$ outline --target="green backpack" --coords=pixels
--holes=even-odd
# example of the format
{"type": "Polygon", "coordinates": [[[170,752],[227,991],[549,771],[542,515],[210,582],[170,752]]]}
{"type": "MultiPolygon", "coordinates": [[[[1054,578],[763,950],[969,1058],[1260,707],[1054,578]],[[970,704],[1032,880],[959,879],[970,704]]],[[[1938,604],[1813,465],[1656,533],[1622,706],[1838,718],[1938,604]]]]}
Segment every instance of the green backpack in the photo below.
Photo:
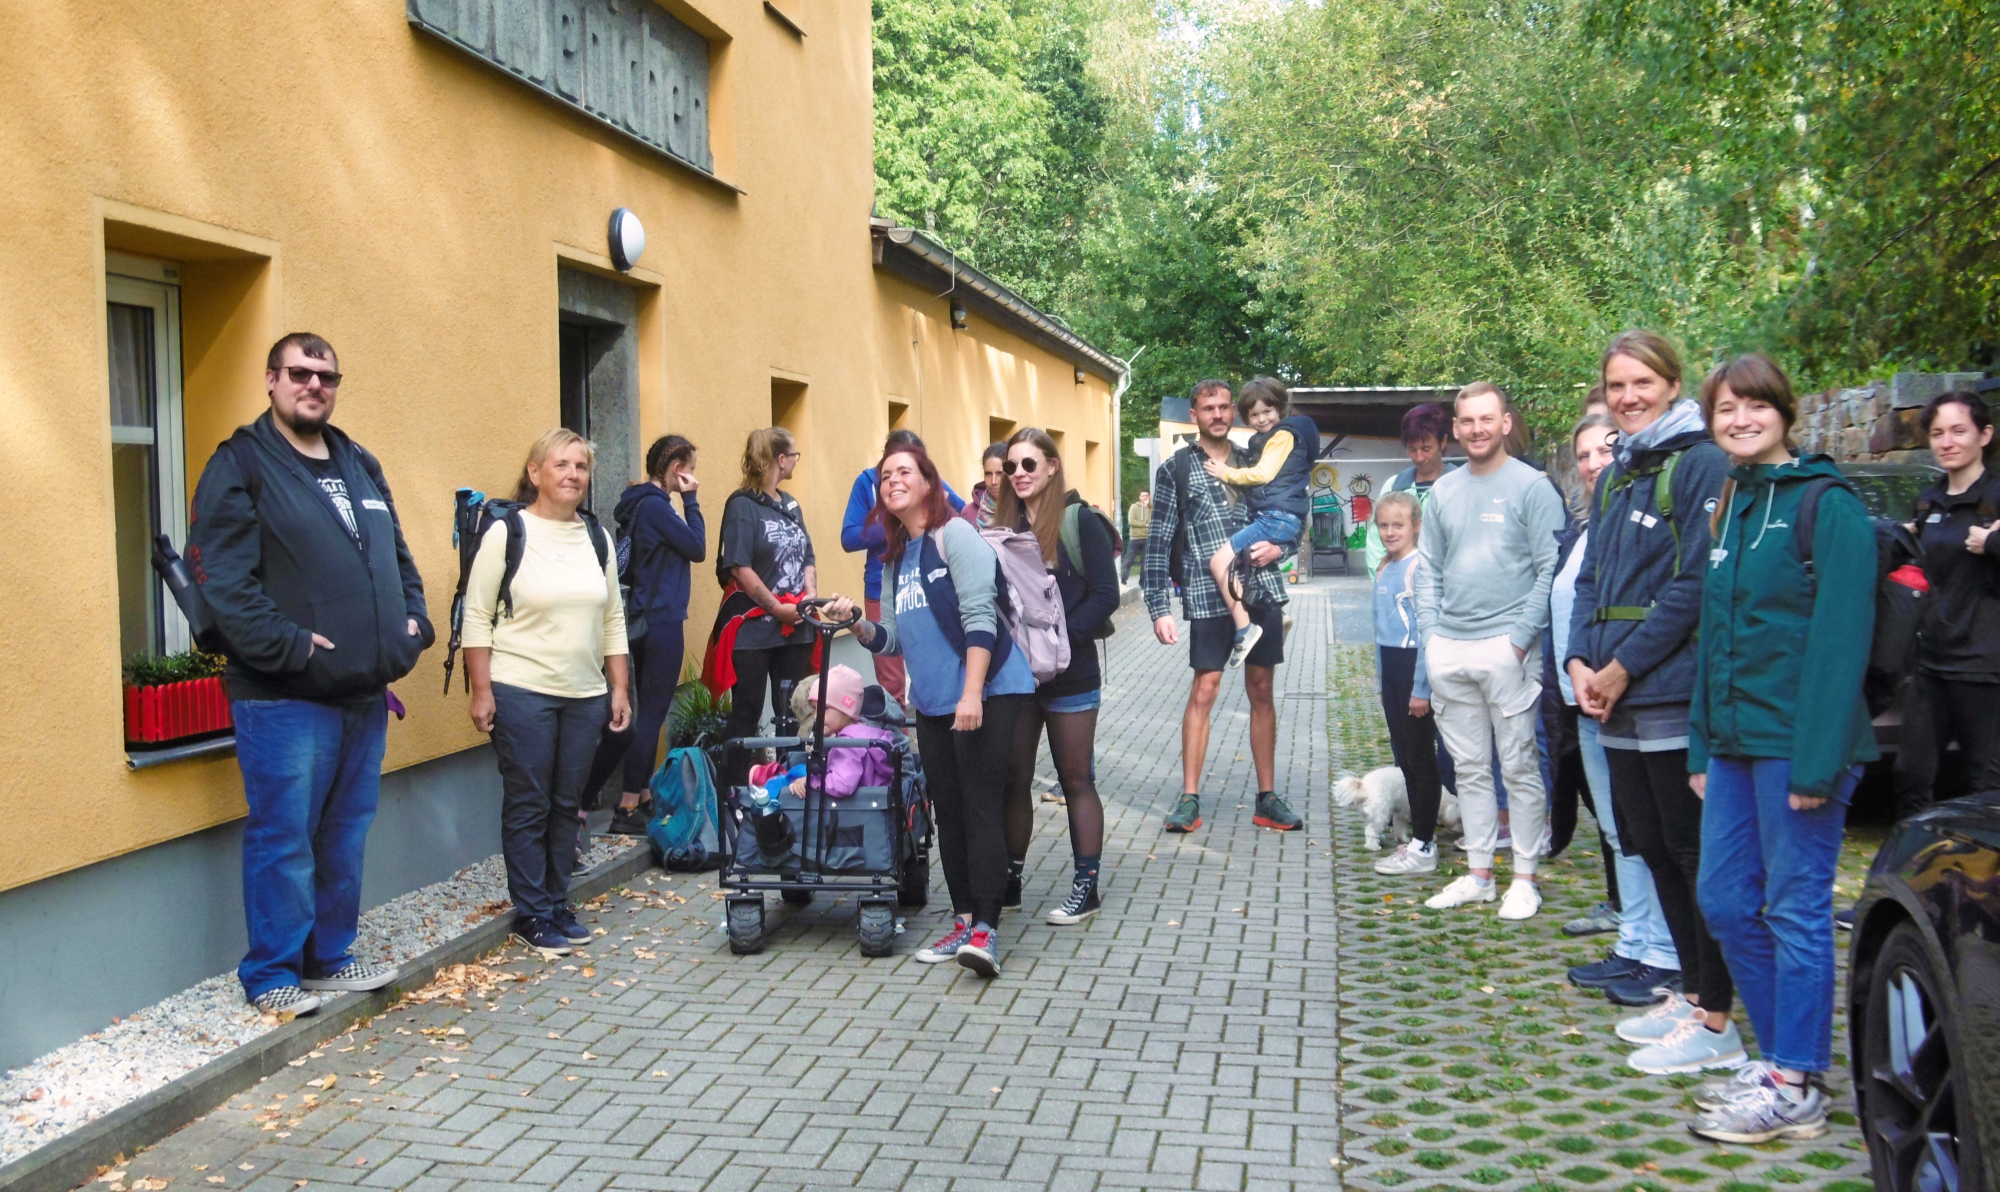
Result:
{"type": "MultiPolygon", "coordinates": [[[[1059,548],[1079,574],[1084,571],[1083,558],[1080,545],[1080,515],[1087,509],[1103,523],[1116,541],[1116,531],[1110,525],[1109,519],[1099,511],[1082,503],[1065,506],[1059,533],[1059,548]]],[[[1092,640],[1103,640],[1115,634],[1114,618],[1107,617],[1092,636],[1092,640]]]]}

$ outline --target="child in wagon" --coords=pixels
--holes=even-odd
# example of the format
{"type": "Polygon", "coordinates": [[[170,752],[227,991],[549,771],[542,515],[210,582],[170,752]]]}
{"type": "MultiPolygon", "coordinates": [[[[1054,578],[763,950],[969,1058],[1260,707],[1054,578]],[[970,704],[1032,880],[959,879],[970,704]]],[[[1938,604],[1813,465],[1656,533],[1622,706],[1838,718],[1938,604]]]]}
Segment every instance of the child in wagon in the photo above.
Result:
{"type": "MultiPolygon", "coordinates": [[[[891,744],[897,740],[894,732],[859,721],[865,685],[861,675],[851,667],[835,664],[828,673],[824,708],[819,705],[819,675],[809,675],[796,686],[795,708],[800,714],[800,736],[810,742],[813,735],[813,716],[823,724],[825,738],[869,739],[891,744]]],[[[883,786],[890,782],[894,773],[885,751],[876,748],[838,747],[829,751],[824,793],[835,798],[849,797],[862,786],[883,786]]],[[[752,779],[776,794],[779,790],[801,799],[806,791],[805,767],[796,765],[782,770],[776,762],[768,771],[761,766],[752,779]]]]}

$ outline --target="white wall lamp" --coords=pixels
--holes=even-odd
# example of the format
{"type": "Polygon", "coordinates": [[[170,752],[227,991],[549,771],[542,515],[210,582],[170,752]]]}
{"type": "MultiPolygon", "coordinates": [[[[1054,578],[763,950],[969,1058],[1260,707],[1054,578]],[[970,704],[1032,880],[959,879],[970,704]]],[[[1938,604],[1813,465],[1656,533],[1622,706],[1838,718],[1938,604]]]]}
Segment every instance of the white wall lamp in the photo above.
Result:
{"type": "Polygon", "coordinates": [[[1084,370],[1079,366],[1074,368],[1074,379],[1075,383],[1080,385],[1085,383],[1086,375],[1084,370]]]}
{"type": "Polygon", "coordinates": [[[967,310],[963,304],[955,300],[950,305],[950,325],[956,330],[962,330],[967,327],[968,319],[967,310]]]}
{"type": "Polygon", "coordinates": [[[646,234],[642,222],[630,209],[621,207],[613,211],[609,219],[608,234],[609,254],[615,268],[620,272],[629,272],[636,264],[646,248],[646,234]]]}

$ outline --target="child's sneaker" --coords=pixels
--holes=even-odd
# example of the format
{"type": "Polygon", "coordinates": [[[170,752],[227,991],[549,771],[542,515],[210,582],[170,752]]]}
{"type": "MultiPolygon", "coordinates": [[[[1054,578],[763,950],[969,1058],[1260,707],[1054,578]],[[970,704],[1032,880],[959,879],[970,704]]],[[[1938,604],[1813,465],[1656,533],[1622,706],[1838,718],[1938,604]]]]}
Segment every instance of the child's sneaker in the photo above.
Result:
{"type": "Polygon", "coordinates": [[[1241,668],[1248,654],[1260,640],[1263,630],[1253,622],[1243,628],[1235,631],[1233,646],[1226,665],[1231,669],[1241,668]]]}

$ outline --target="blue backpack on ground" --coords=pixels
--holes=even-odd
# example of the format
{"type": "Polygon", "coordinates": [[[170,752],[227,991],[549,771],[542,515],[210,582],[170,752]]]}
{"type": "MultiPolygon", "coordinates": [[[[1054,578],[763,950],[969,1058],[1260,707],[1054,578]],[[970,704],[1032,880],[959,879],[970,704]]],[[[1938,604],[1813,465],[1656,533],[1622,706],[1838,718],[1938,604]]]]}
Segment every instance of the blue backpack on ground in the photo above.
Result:
{"type": "Polygon", "coordinates": [[[671,871],[688,872],[715,869],[720,865],[715,771],[706,751],[696,746],[672,749],[649,783],[656,814],[646,831],[659,865],[671,871]]]}

